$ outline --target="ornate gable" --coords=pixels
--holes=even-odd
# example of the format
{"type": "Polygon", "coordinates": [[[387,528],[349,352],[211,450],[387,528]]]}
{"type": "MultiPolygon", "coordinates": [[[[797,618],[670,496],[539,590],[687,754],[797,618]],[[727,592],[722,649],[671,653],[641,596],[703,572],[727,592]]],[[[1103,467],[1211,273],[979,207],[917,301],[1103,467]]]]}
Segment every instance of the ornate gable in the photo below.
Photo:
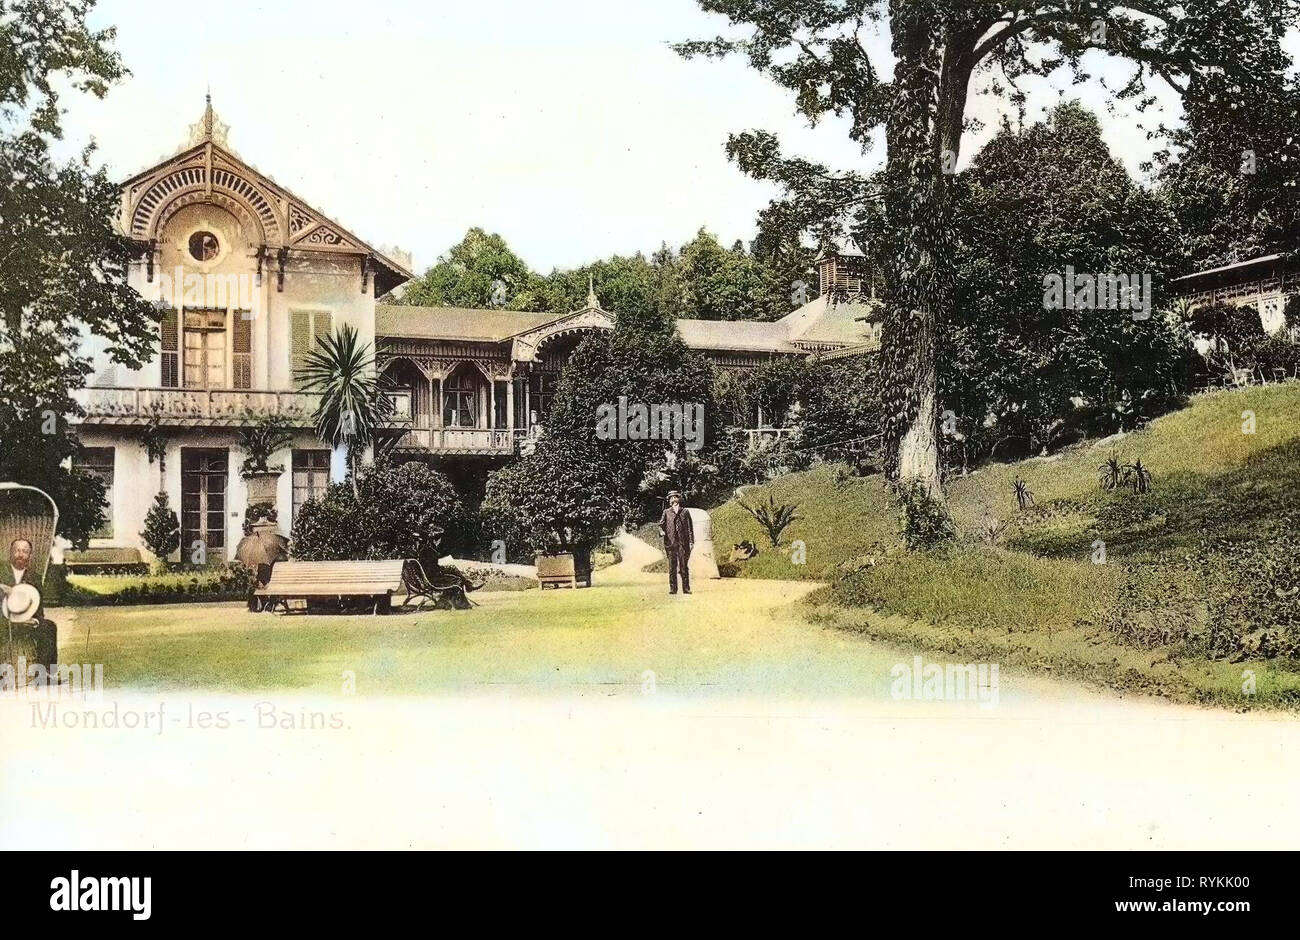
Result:
{"type": "Polygon", "coordinates": [[[596,330],[613,330],[615,317],[590,303],[587,308],[512,337],[512,359],[517,362],[536,362],[538,352],[547,342],[558,337],[596,330]]]}
{"type": "Polygon", "coordinates": [[[262,248],[282,254],[287,251],[320,252],[357,256],[364,278],[374,269],[377,293],[382,293],[413,277],[412,273],[362,241],[244,162],[226,146],[225,126],[215,118],[209,98],[203,119],[191,127],[191,145],[169,159],[125,182],[122,189],[121,226],[125,233],[140,242],[153,242],[174,213],[185,206],[201,202],[219,205],[239,218],[257,238],[262,248]]]}

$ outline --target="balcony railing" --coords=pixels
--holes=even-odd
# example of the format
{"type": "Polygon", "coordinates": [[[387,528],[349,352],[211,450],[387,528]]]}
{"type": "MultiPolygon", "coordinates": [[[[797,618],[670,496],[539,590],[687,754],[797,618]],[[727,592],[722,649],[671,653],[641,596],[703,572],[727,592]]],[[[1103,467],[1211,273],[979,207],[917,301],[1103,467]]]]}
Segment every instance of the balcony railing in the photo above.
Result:
{"type": "MultiPolygon", "coordinates": [[[[510,455],[514,450],[513,433],[507,429],[445,428],[411,427],[399,440],[396,446],[401,450],[473,455],[510,455]]],[[[399,421],[391,423],[400,426],[399,421]]]]}
{"type": "Polygon", "coordinates": [[[85,412],[82,423],[90,424],[144,425],[156,418],[162,424],[206,426],[247,424],[264,414],[282,415],[303,427],[310,426],[319,396],[312,393],[288,391],[211,389],[138,388],[86,388],[74,392],[73,396],[85,412]]]}

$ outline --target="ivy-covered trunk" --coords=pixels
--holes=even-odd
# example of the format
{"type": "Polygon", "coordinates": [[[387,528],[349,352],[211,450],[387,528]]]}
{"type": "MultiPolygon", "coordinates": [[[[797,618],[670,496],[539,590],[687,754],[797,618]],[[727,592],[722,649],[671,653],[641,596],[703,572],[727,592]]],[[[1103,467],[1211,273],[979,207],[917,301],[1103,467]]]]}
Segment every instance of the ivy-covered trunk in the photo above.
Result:
{"type": "Polygon", "coordinates": [[[971,65],[972,36],[966,24],[940,14],[931,0],[893,0],[891,7],[892,50],[896,58],[891,111],[886,124],[887,155],[885,201],[888,253],[886,275],[888,304],[883,331],[884,436],[888,476],[904,484],[920,486],[929,494],[941,499],[940,480],[938,365],[940,355],[940,315],[951,301],[954,257],[951,237],[949,180],[955,168],[971,65]]]}

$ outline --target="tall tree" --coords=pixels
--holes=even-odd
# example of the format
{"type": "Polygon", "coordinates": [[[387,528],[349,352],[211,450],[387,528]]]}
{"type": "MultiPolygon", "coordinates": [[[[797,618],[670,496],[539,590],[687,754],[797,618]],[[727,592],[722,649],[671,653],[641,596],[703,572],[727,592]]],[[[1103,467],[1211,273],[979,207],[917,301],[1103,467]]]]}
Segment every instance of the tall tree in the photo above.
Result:
{"type": "Polygon", "coordinates": [[[1148,83],[1158,79],[1185,95],[1201,92],[1188,78],[1216,68],[1231,78],[1235,96],[1249,97],[1263,49],[1297,20],[1296,0],[1249,0],[1228,4],[1213,0],[986,0],[699,0],[702,9],[724,15],[748,35],[679,43],[683,56],[743,54],[751,65],[794,93],[799,110],[813,122],[830,113],[848,119],[850,137],[867,150],[878,127],[885,129],[885,167],[877,180],[861,172],[837,173],[809,161],[785,158],[771,133],[733,135],[728,147],[744,171],[785,185],[791,217],[816,226],[812,212],[835,209],[838,224],[862,226],[872,217],[866,204],[879,199],[884,233],[886,309],[882,353],[886,458],[890,475],[935,494],[940,490],[939,406],[940,318],[952,301],[954,266],[951,179],[960,153],[972,83],[983,76],[994,78],[984,89],[1021,103],[1020,79],[1065,67],[1082,77],[1084,53],[1097,49],[1133,63],[1132,79],[1114,94],[1145,107],[1148,83]],[[867,50],[873,35],[887,32],[891,62],[867,50]]]}
{"type": "Polygon", "coordinates": [[[1176,226],[1169,210],[1152,192],[1137,185],[1108,151],[1095,115],[1070,101],[1055,108],[1046,121],[1019,130],[1006,125],[978,154],[956,183],[957,270],[954,305],[941,324],[946,367],[940,386],[945,411],[950,412],[944,437],[964,463],[996,451],[997,456],[1024,455],[1089,432],[1109,434],[1170,406],[1188,383],[1183,368],[1195,358],[1192,349],[1157,306],[1178,254],[1176,226]],[[1150,293],[1141,290],[1128,299],[1152,306],[1092,309],[1080,304],[1045,304],[1044,278],[1065,277],[1067,266],[1080,273],[1101,272],[1150,277],[1150,293]]]}
{"type": "Polygon", "coordinates": [[[447,306],[472,308],[505,307],[521,309],[516,303],[517,298],[530,287],[535,277],[523,260],[511,250],[502,236],[475,226],[421,277],[406,285],[395,302],[419,306],[447,306]]]}
{"type": "Polygon", "coordinates": [[[51,155],[51,143],[62,138],[58,90],[69,88],[99,97],[126,72],[112,47],[113,30],[91,31],[86,21],[94,0],[0,0],[0,433],[0,479],[42,486],[60,507],[60,533],[81,548],[102,519],[103,489],[101,482],[62,466],[80,450],[68,420],[80,413],[70,391],[83,385],[92,368],[85,340],[92,332],[114,360],[134,368],[151,354],[158,314],[127,282],[126,271],[135,249],[114,227],[119,190],[102,169],[92,166],[93,149],[88,147],[72,162],[58,163],[51,155]]]}
{"type": "Polygon", "coordinates": [[[1192,79],[1199,92],[1187,100],[1184,123],[1170,133],[1170,146],[1155,156],[1160,168],[1160,191],[1176,213],[1182,231],[1186,269],[1191,270],[1227,264],[1274,252],[1294,250],[1300,239],[1300,85],[1288,71],[1289,59],[1277,43],[1264,39],[1252,95],[1237,101],[1230,77],[1220,73],[1197,74],[1192,79]]]}

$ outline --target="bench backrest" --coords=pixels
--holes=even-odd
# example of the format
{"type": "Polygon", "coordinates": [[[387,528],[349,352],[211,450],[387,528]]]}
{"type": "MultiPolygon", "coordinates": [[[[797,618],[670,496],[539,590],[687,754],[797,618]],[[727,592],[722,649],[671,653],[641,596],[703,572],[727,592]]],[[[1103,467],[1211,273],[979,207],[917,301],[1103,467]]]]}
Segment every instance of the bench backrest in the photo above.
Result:
{"type": "Polygon", "coordinates": [[[405,560],[387,560],[296,562],[279,562],[273,567],[270,582],[255,593],[280,596],[309,595],[380,595],[402,591],[404,587],[403,573],[405,560]]]}

